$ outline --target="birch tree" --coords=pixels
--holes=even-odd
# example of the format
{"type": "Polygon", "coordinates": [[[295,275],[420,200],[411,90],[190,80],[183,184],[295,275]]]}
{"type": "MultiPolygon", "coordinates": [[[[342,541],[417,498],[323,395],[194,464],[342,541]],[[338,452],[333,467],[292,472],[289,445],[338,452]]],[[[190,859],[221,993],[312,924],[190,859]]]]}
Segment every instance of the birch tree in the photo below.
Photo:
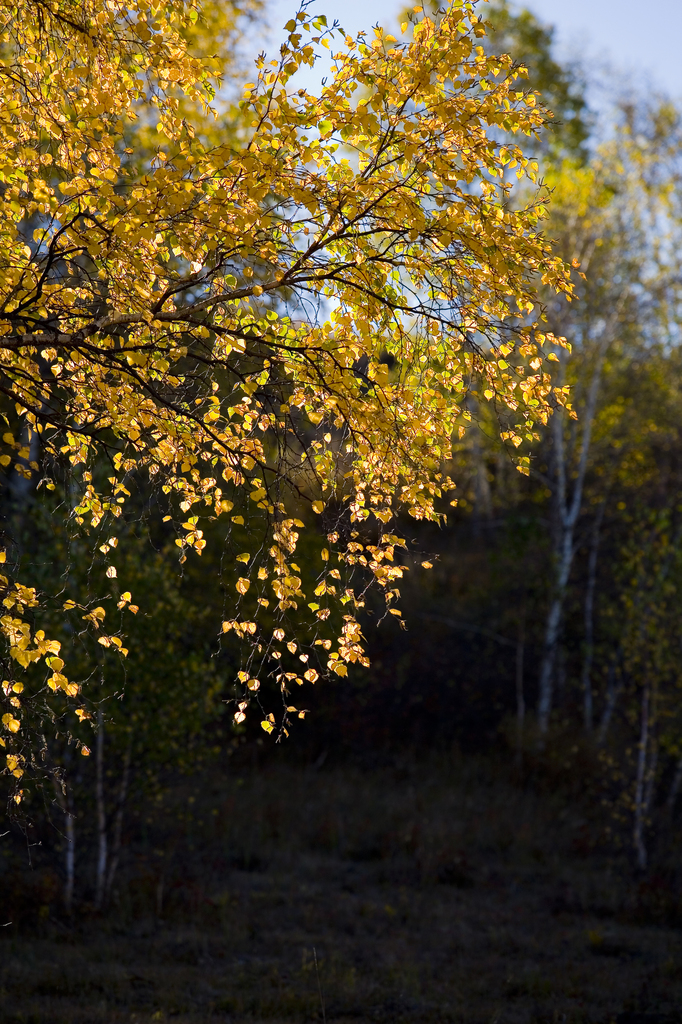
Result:
{"type": "Polygon", "coordinates": [[[676,339],[680,281],[677,257],[682,223],[676,189],[679,178],[680,136],[677,116],[672,108],[662,105],[636,117],[633,111],[624,110],[614,139],[603,146],[593,165],[585,169],[566,163],[553,179],[556,189],[554,210],[563,253],[581,264],[585,280],[579,291],[578,301],[569,307],[560,300],[550,303],[550,324],[566,336],[572,348],[559,354],[559,382],[569,381],[577,420],[569,429],[569,418],[561,411],[551,421],[550,469],[545,481],[551,492],[553,518],[552,571],[539,677],[538,725],[541,738],[547,735],[553,702],[554,665],[569,580],[576,551],[576,533],[583,508],[587,475],[593,462],[593,440],[605,370],[622,360],[636,359],[649,348],[676,339]]]}
{"type": "MultiPolygon", "coordinates": [[[[260,712],[264,730],[283,735],[296,708],[291,688],[367,660],[359,617],[368,580],[383,592],[388,611],[398,615],[401,537],[393,532],[396,512],[436,520],[439,501],[455,486],[444,468],[454,438],[467,432],[467,392],[509,411],[506,441],[522,439],[568,399],[544,366],[558,342],[544,327],[539,287],[571,296],[570,272],[541,231],[547,195],[533,188],[539,169],[523,150],[548,119],[511,57],[486,54],[480,42],[486,32],[471,3],[455,0],[437,23],[416,7],[397,39],[378,29],[355,39],[302,9],[290,19],[280,51],[272,61],[262,54],[240,100],[241,133],[221,140],[210,128],[220,102],[221,64],[196,43],[203,10],[193,1],[15,0],[4,7],[0,172],[0,387],[6,424],[0,461],[50,490],[64,465],[70,468],[74,500],[58,510],[93,546],[92,574],[117,593],[93,602],[86,594],[68,598],[66,610],[80,616],[99,644],[125,658],[126,634],[110,627],[112,606],[136,603],[116,565],[117,531],[139,480],[150,481],[176,530],[179,561],[202,555],[208,519],[265,522],[267,539],[237,556],[232,606],[215,631],[239,636],[245,649],[234,716],[242,722],[267,677],[281,690],[281,710],[260,712]],[[296,504],[304,503],[322,522],[316,570],[308,580],[294,559],[303,523],[296,504]],[[332,74],[317,96],[297,87],[296,71],[313,64],[321,46],[332,49],[332,74]],[[506,175],[510,168],[531,187],[517,203],[506,175]],[[148,148],[125,144],[138,123],[147,132],[148,148]],[[332,632],[334,603],[341,606],[341,629],[332,632]],[[40,438],[40,459],[32,459],[29,439],[40,438]]],[[[27,713],[41,694],[60,693],[75,713],[85,714],[84,691],[39,623],[44,600],[10,544],[7,548],[4,606],[7,769],[19,778],[31,759],[27,713]]]]}

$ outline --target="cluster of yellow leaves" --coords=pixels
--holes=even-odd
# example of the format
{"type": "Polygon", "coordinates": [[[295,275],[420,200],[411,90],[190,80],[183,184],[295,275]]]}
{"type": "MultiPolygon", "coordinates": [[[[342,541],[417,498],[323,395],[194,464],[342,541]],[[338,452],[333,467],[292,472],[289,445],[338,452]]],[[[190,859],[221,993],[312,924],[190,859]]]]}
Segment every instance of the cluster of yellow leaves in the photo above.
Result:
{"type": "MultiPolygon", "coordinates": [[[[0,574],[0,591],[5,594],[1,601],[8,613],[0,616],[0,634],[4,638],[10,659],[23,670],[43,659],[52,672],[48,685],[55,689],[59,686],[69,695],[73,695],[79,689],[58,672],[65,664],[58,656],[60,649],[60,641],[48,639],[43,630],[32,630],[31,624],[24,619],[25,610],[35,608],[39,603],[34,588],[27,587],[17,582],[11,583],[7,576],[0,574]]],[[[5,748],[9,739],[17,734],[21,727],[22,702],[20,696],[24,690],[24,682],[5,679],[2,683],[5,706],[9,705],[13,709],[2,714],[2,725],[10,737],[0,736],[0,745],[5,748]]],[[[24,774],[22,754],[13,752],[6,755],[6,769],[18,780],[24,774]]],[[[0,564],[6,565],[6,551],[0,551],[0,564]]]]}
{"type": "MultiPolygon", "coordinates": [[[[571,297],[570,274],[541,233],[545,197],[512,204],[509,171],[534,183],[538,168],[512,139],[537,134],[547,119],[509,56],[488,56],[477,41],[484,31],[471,3],[455,0],[437,22],[418,12],[399,40],[378,30],[353,40],[301,10],[290,22],[277,60],[258,59],[256,81],[245,85],[241,110],[248,126],[240,141],[211,146],[186,111],[209,110],[218,64],[195,50],[201,8],[183,0],[5,0],[0,9],[5,73],[0,80],[0,375],[19,422],[1,459],[23,468],[29,451],[13,438],[37,431],[43,450],[84,469],[76,520],[87,527],[121,515],[135,474],[144,469],[189,517],[177,542],[183,556],[206,546],[197,511],[228,516],[243,493],[272,525],[272,544],[262,565],[245,557],[234,599],[252,612],[223,624],[270,657],[257,617],[274,600],[278,614],[297,613],[304,594],[301,570],[293,559],[302,522],[287,514],[286,491],[305,497],[322,517],[331,504],[349,510],[349,542],[328,531],[325,564],[308,607],[321,627],[330,615],[329,599],[362,608],[350,577],[360,567],[394,600],[403,568],[393,560],[401,539],[386,531],[397,510],[406,509],[415,519],[437,519],[436,502],[455,486],[446,474],[453,440],[466,430],[470,394],[517,418],[505,435],[512,444],[566,398],[544,367],[543,345],[558,341],[541,330],[540,283],[571,297]],[[124,142],[136,120],[153,110],[159,147],[145,168],[134,164],[124,142]],[[333,75],[317,97],[295,86],[296,71],[314,62],[319,44],[333,49],[333,75]],[[118,441],[108,488],[98,489],[88,468],[103,435],[118,441]]],[[[350,662],[367,663],[358,621],[347,613],[334,651],[326,638],[327,669],[343,676],[350,662]]],[[[318,673],[278,672],[281,687],[318,673]]],[[[119,638],[102,636],[100,643],[123,647],[119,638]]]]}

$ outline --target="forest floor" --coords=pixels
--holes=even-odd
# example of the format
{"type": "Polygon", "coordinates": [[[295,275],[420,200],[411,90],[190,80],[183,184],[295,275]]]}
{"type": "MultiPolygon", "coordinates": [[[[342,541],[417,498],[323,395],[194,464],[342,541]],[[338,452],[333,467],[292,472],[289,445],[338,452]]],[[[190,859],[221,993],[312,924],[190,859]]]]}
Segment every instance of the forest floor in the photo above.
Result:
{"type": "Polygon", "coordinates": [[[207,1022],[378,1024],[583,1024],[682,1024],[682,929],[670,925],[670,893],[656,876],[637,882],[625,865],[592,847],[592,824],[560,800],[487,778],[480,768],[422,768],[301,770],[279,765],[213,784],[195,798],[188,782],[160,809],[154,847],[131,841],[115,907],[101,918],[85,907],[67,923],[49,903],[38,908],[33,925],[6,928],[0,939],[0,1020],[5,1024],[128,1024],[172,1020],[180,1024],[207,1022]]]}

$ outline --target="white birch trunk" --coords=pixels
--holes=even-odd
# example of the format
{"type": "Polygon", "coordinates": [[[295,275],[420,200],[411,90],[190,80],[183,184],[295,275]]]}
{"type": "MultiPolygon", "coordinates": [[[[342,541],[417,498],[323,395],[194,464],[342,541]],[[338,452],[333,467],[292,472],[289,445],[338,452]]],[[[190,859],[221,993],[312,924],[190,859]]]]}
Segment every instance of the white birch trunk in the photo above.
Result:
{"type": "Polygon", "coordinates": [[[101,910],[104,903],[107,867],[107,829],[104,787],[104,740],[105,736],[103,716],[101,710],[98,710],[98,726],[96,742],[96,804],[98,848],[95,902],[95,909],[101,910]]]}
{"type": "Polygon", "coordinates": [[[633,838],[637,866],[642,872],[647,868],[647,853],[644,836],[646,812],[645,801],[645,787],[649,731],[649,703],[650,697],[648,683],[642,689],[641,716],[641,727],[638,753],[635,795],[635,808],[633,838]]]}
{"type": "Polygon", "coordinates": [[[588,575],[585,599],[584,617],[585,627],[585,646],[582,673],[582,684],[584,704],[584,721],[585,729],[588,734],[592,732],[594,715],[591,673],[594,654],[594,602],[596,586],[596,573],[600,533],[606,501],[602,501],[594,523],[588,562],[588,575]]]}
{"type": "Polygon", "coordinates": [[[517,765],[520,772],[523,766],[523,748],[525,716],[524,671],[524,659],[525,637],[524,623],[522,619],[516,649],[516,660],[515,664],[516,674],[516,707],[517,717],[516,721],[517,731],[517,765]]]}
{"type": "Polygon", "coordinates": [[[63,898],[65,911],[69,916],[72,912],[75,881],[75,815],[73,811],[71,794],[65,782],[53,774],[53,784],[58,804],[64,816],[64,836],[65,840],[64,857],[65,876],[64,881],[63,898]]]}
{"type": "Polygon", "coordinates": [[[116,873],[120,858],[124,811],[128,788],[132,756],[132,748],[133,740],[131,734],[125,753],[118,799],[114,823],[111,854],[107,873],[105,897],[107,902],[110,898],[116,873]]]}
{"type": "Polygon", "coordinates": [[[65,832],[66,838],[65,865],[64,905],[67,914],[71,915],[73,907],[73,902],[75,878],[75,817],[70,809],[65,812],[65,832]]]}
{"type": "Polygon", "coordinates": [[[605,331],[599,349],[590,384],[586,406],[582,419],[583,428],[579,461],[570,503],[567,491],[567,476],[563,432],[563,413],[558,409],[552,417],[555,446],[556,497],[559,522],[559,534],[555,560],[555,578],[552,598],[546,622],[543,654],[539,682],[538,719],[541,747],[548,731],[553,700],[554,663],[567,586],[574,555],[574,533],[580,511],[602,369],[607,345],[610,340],[610,331],[605,331]]]}
{"type": "Polygon", "coordinates": [[[658,746],[656,739],[655,728],[651,729],[651,715],[650,718],[650,731],[651,735],[650,744],[651,754],[646,772],[647,775],[644,796],[644,806],[645,824],[652,807],[656,777],[656,773],[658,762],[658,746]]]}
{"type": "Polygon", "coordinates": [[[667,808],[671,812],[673,811],[682,783],[682,756],[678,760],[670,789],[666,803],[667,808]]]}
{"type": "Polygon", "coordinates": [[[615,673],[615,665],[613,660],[609,666],[607,680],[607,695],[605,704],[601,719],[597,737],[597,742],[599,746],[603,745],[605,741],[615,708],[618,696],[622,688],[622,680],[617,686],[614,681],[615,673]]]}

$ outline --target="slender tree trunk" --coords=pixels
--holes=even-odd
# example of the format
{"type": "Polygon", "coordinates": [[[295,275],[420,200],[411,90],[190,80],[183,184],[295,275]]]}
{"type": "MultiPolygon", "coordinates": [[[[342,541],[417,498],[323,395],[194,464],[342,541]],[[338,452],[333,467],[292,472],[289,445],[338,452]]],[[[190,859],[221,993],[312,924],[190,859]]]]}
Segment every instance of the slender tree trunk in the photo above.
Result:
{"type": "Polygon", "coordinates": [[[120,787],[114,823],[111,853],[107,875],[105,896],[107,903],[110,898],[116,873],[120,858],[124,811],[129,781],[132,753],[133,738],[131,733],[124,757],[120,787]]]}
{"type": "MultiPolygon", "coordinates": [[[[543,742],[548,729],[553,700],[553,687],[554,665],[557,643],[559,635],[565,592],[565,583],[557,592],[551,602],[545,630],[544,647],[539,683],[538,722],[540,734],[543,742]]],[[[562,566],[562,577],[564,575],[562,566]]]]}
{"type": "Polygon", "coordinates": [[[65,818],[65,830],[66,838],[65,861],[65,872],[64,903],[67,914],[72,914],[75,878],[75,817],[71,809],[66,811],[65,818]]]}
{"type": "Polygon", "coordinates": [[[525,716],[524,671],[525,625],[525,614],[521,620],[516,648],[515,676],[516,688],[516,703],[517,751],[516,756],[517,766],[520,772],[523,766],[523,747],[525,716]]]}
{"type": "Polygon", "coordinates": [[[682,784],[682,755],[678,760],[666,804],[669,812],[673,811],[680,788],[682,784]]]}
{"type": "Polygon", "coordinates": [[[615,662],[613,659],[609,665],[607,679],[607,695],[605,704],[601,719],[597,737],[597,742],[600,746],[604,744],[615,708],[618,697],[622,688],[622,679],[617,685],[615,682],[615,675],[616,671],[615,662]]]}
{"type": "Polygon", "coordinates": [[[644,793],[644,807],[645,821],[652,809],[658,761],[658,745],[656,739],[656,734],[650,723],[650,744],[651,754],[647,768],[646,775],[647,775],[644,793]]]}
{"type": "Polygon", "coordinates": [[[641,727],[637,763],[635,798],[635,809],[633,839],[634,843],[637,867],[644,872],[647,865],[647,852],[644,837],[646,815],[645,796],[645,788],[649,732],[649,706],[650,696],[648,682],[642,689],[641,714],[641,727]]]}
{"type": "Polygon", "coordinates": [[[64,816],[64,835],[65,839],[64,858],[64,865],[65,873],[63,895],[64,907],[67,914],[72,914],[75,878],[75,818],[72,797],[65,781],[58,778],[56,774],[52,774],[53,782],[58,804],[64,816]]]}
{"type": "Polygon", "coordinates": [[[557,549],[555,555],[555,577],[552,597],[546,622],[543,655],[541,663],[539,683],[538,720],[541,747],[548,731],[553,699],[554,661],[568,582],[574,554],[574,533],[582,502],[582,497],[602,369],[610,332],[605,331],[598,353],[590,384],[586,406],[582,419],[583,428],[580,455],[570,503],[567,492],[567,474],[563,430],[563,413],[558,409],[551,418],[553,422],[557,509],[559,522],[557,549]]]}
{"type": "Polygon", "coordinates": [[[104,744],[105,734],[103,716],[101,710],[98,710],[98,726],[96,742],[96,798],[98,849],[95,904],[96,909],[101,910],[104,903],[107,866],[107,829],[104,787],[104,744]]]}
{"type": "Polygon", "coordinates": [[[566,651],[565,646],[560,640],[557,645],[555,663],[556,681],[557,703],[562,706],[565,698],[567,673],[566,666],[566,651]]]}
{"type": "Polygon", "coordinates": [[[164,872],[162,869],[158,881],[156,888],[156,914],[158,918],[161,918],[163,909],[164,885],[164,872]]]}
{"type": "Polygon", "coordinates": [[[591,733],[593,729],[593,695],[591,675],[594,653],[594,603],[596,584],[596,573],[600,533],[606,501],[602,501],[597,514],[593,528],[588,563],[588,575],[585,599],[584,617],[585,625],[585,646],[582,673],[582,684],[584,703],[584,721],[586,733],[591,733]]]}

